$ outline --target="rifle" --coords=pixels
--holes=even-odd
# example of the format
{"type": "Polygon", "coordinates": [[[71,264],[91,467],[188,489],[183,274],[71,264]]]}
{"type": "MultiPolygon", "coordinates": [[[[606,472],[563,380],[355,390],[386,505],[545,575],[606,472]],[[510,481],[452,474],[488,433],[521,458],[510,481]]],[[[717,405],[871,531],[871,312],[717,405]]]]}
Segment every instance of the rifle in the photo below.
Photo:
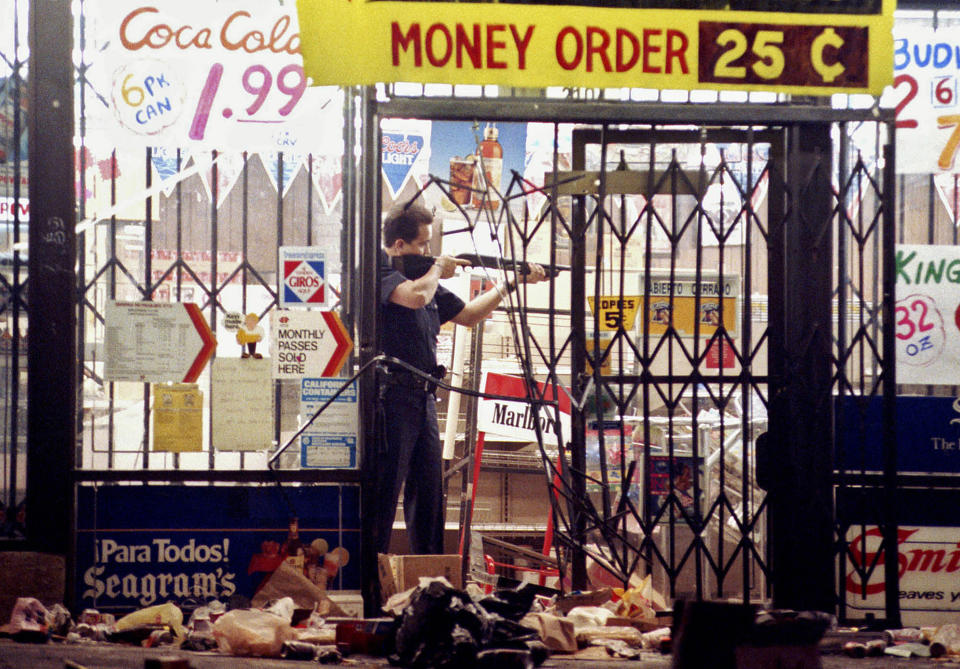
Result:
{"type": "MultiPolygon", "coordinates": [[[[527,263],[494,256],[464,253],[454,256],[459,260],[464,260],[474,267],[483,267],[513,271],[522,275],[528,274],[530,270],[527,263]]],[[[562,271],[570,271],[570,266],[558,265],[541,264],[545,272],[548,277],[555,277],[562,271]]]]}
{"type": "MultiPolygon", "coordinates": [[[[529,273],[529,267],[527,263],[494,256],[463,253],[454,257],[473,267],[483,267],[513,271],[522,275],[529,273]]],[[[393,267],[407,278],[414,280],[424,275],[435,262],[435,258],[431,256],[414,254],[399,256],[394,256],[391,260],[393,267]]],[[[571,267],[560,265],[542,265],[548,277],[554,277],[561,271],[568,271],[571,267]]]]}

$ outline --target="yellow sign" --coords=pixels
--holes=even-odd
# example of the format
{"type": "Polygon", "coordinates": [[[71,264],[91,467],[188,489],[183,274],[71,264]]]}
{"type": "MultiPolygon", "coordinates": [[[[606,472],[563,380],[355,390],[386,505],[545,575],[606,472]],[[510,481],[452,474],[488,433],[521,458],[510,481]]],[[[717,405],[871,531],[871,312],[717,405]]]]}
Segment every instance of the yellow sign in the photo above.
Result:
{"type": "Polygon", "coordinates": [[[197,452],[202,450],[202,403],[203,397],[196,384],[154,384],[153,389],[153,411],[154,451],[177,452],[197,452]]]}
{"type": "Polygon", "coordinates": [[[804,95],[828,95],[836,93],[870,93],[878,96],[893,79],[893,0],[881,0],[879,13],[816,14],[791,12],[612,8],[587,0],[578,5],[516,4],[508,2],[415,2],[400,0],[297,0],[304,71],[316,85],[370,85],[380,82],[491,84],[522,87],[636,87],[662,89],[762,90],[804,95]]]}
{"type": "MultiPolygon", "coordinates": [[[[668,272],[651,274],[650,288],[647,315],[645,320],[650,334],[665,334],[670,324],[680,336],[691,337],[697,334],[701,337],[708,337],[714,334],[721,323],[732,338],[737,336],[739,288],[739,277],[727,277],[721,282],[717,274],[702,274],[698,283],[693,273],[676,271],[672,280],[668,272]]],[[[644,278],[641,274],[639,284],[641,291],[645,288],[644,278]]],[[[643,332],[644,323],[639,323],[639,334],[643,332]]]]}
{"type": "Polygon", "coordinates": [[[636,315],[642,302],[642,295],[632,295],[630,296],[600,296],[599,301],[599,312],[597,312],[596,296],[587,296],[591,312],[598,313],[599,331],[616,332],[621,326],[628,332],[633,329],[636,315]]]}
{"type": "Polygon", "coordinates": [[[594,347],[595,338],[588,335],[585,341],[585,346],[587,354],[586,365],[586,372],[589,376],[593,374],[594,368],[590,361],[595,357],[606,356],[601,360],[600,371],[601,376],[607,376],[612,374],[613,352],[608,350],[610,346],[611,340],[609,335],[600,334],[596,339],[597,343],[596,350],[594,347]]]}

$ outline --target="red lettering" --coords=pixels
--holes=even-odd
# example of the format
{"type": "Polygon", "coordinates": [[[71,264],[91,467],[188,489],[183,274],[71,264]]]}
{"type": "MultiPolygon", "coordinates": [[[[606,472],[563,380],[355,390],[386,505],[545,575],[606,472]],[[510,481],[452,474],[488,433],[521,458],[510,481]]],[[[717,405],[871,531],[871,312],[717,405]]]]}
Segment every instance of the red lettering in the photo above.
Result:
{"type": "MultiPolygon", "coordinates": [[[[130,50],[137,50],[145,47],[155,49],[162,48],[171,42],[182,51],[190,48],[211,49],[212,27],[203,27],[195,31],[189,23],[175,29],[166,23],[158,22],[142,31],[134,29],[134,21],[141,15],[159,13],[157,7],[140,7],[128,14],[120,24],[120,40],[124,47],[130,50]]],[[[277,18],[269,32],[268,38],[262,30],[243,27],[235,28],[241,20],[251,18],[250,13],[242,10],[230,14],[224,22],[219,33],[221,45],[229,51],[243,50],[248,53],[266,50],[276,53],[299,54],[299,33],[286,35],[292,23],[290,16],[285,14],[277,18]],[[236,40],[230,36],[229,32],[242,33],[236,40]]]]}
{"type": "Polygon", "coordinates": [[[478,69],[482,67],[482,48],[480,27],[477,23],[473,25],[473,30],[472,41],[462,23],[456,24],[456,33],[457,51],[456,64],[457,68],[463,68],[463,56],[466,54],[474,68],[478,69]]]}
{"type": "Polygon", "coordinates": [[[566,70],[573,70],[578,66],[582,58],[583,52],[583,42],[582,37],[576,29],[570,26],[565,26],[558,34],[555,46],[556,57],[559,65],[566,70]],[[575,52],[572,59],[567,59],[564,52],[564,44],[568,36],[572,36],[574,40],[575,52]]]}
{"type": "Polygon", "coordinates": [[[672,60],[678,60],[680,64],[681,72],[686,75],[690,72],[686,58],[686,54],[689,44],[686,34],[681,31],[670,29],[667,32],[666,73],[672,73],[673,69],[672,60]],[[673,45],[676,39],[677,45],[673,45]]]}
{"type": "Polygon", "coordinates": [[[121,43],[127,50],[137,50],[146,45],[150,30],[139,40],[132,40],[128,38],[127,31],[130,23],[142,13],[158,13],[157,9],[153,7],[140,7],[129,14],[122,20],[119,30],[119,34],[121,43]]]}
{"type": "MultiPolygon", "coordinates": [[[[239,10],[230,15],[224,23],[220,33],[220,40],[225,49],[232,51],[242,50],[248,53],[253,53],[264,50],[268,50],[274,53],[287,53],[293,55],[299,53],[299,34],[293,34],[283,45],[281,42],[290,24],[290,17],[285,14],[276,20],[270,32],[270,39],[266,39],[262,31],[255,29],[249,30],[236,40],[229,39],[228,32],[232,27],[233,22],[241,18],[250,18],[251,16],[247,11],[239,10]]],[[[242,26],[239,31],[245,30],[242,26]]]]}
{"type": "Polygon", "coordinates": [[[625,72],[633,68],[640,56],[640,44],[638,39],[632,32],[619,28],[616,31],[616,72],[625,72]],[[631,54],[629,59],[625,61],[626,46],[625,42],[629,43],[631,54]]]}
{"type": "MultiPolygon", "coordinates": [[[[951,573],[960,569],[960,550],[951,551],[951,557],[949,562],[946,568],[947,573],[951,573]]],[[[960,543],[959,541],[956,548],[960,548],[960,543]]]]}
{"type": "Polygon", "coordinates": [[[300,40],[299,33],[292,34],[284,46],[278,46],[291,22],[289,15],[282,15],[275,23],[271,31],[269,46],[271,51],[278,53],[285,52],[291,54],[300,54],[299,42],[300,40]]]}
{"type": "Polygon", "coordinates": [[[319,287],[319,282],[316,276],[294,276],[289,279],[289,285],[292,287],[319,287]]]}
{"type": "Polygon", "coordinates": [[[230,28],[233,21],[241,16],[249,18],[250,14],[246,11],[240,10],[230,15],[224,23],[220,33],[220,40],[224,47],[232,51],[242,49],[248,53],[252,53],[265,48],[263,34],[256,30],[247,32],[237,41],[230,41],[227,36],[227,32],[230,28]]]}
{"type": "Polygon", "coordinates": [[[598,55],[603,65],[604,72],[611,72],[611,65],[607,53],[610,43],[610,38],[609,33],[599,27],[588,26],[586,32],[587,54],[587,63],[586,68],[588,72],[592,72],[594,67],[593,60],[593,55],[598,55]],[[596,38],[599,38],[599,43],[596,42],[596,38]]]}
{"type": "Polygon", "coordinates": [[[418,142],[405,139],[398,142],[387,136],[382,137],[382,150],[386,152],[414,154],[420,150],[420,146],[418,142]]]}
{"type": "Polygon", "coordinates": [[[915,549],[907,552],[913,555],[905,571],[931,571],[935,573],[944,569],[943,560],[947,553],[943,550],[931,550],[915,549]]]}
{"type": "Polygon", "coordinates": [[[422,60],[420,27],[420,23],[412,23],[406,35],[402,33],[398,22],[394,21],[391,25],[391,41],[392,63],[396,67],[400,64],[400,50],[407,51],[412,45],[414,56],[414,67],[422,67],[422,60]]]}
{"type": "Polygon", "coordinates": [[[508,66],[505,61],[500,61],[496,60],[496,51],[506,48],[506,41],[499,41],[495,39],[495,33],[502,32],[507,28],[502,24],[491,24],[486,26],[487,54],[486,67],[490,69],[504,69],[508,66]]]}
{"type": "MultiPolygon", "coordinates": [[[[877,527],[860,534],[849,544],[850,559],[855,568],[846,576],[846,592],[869,595],[882,593],[885,589],[885,581],[881,579],[879,583],[865,583],[863,579],[867,578],[874,568],[880,568],[883,558],[882,551],[866,552],[864,544],[866,538],[875,537],[882,540],[882,533],[877,527]]],[[[908,564],[906,555],[898,552],[898,570],[901,578],[907,570],[908,564]]],[[[919,530],[910,530],[898,529],[898,547],[919,530]]]]}
{"type": "Polygon", "coordinates": [[[447,27],[441,23],[435,23],[427,29],[425,37],[425,43],[428,61],[435,67],[442,67],[447,64],[452,54],[453,48],[453,39],[447,27]],[[434,49],[434,37],[437,33],[441,33],[444,41],[444,49],[441,56],[438,57],[434,49]]]}
{"type": "Polygon", "coordinates": [[[128,49],[135,50],[145,47],[159,49],[170,43],[171,39],[178,48],[186,49],[192,46],[199,48],[211,48],[209,42],[210,30],[206,28],[199,31],[191,37],[193,28],[189,25],[185,25],[175,30],[167,24],[159,23],[149,28],[140,40],[130,40],[127,35],[127,29],[131,21],[141,13],[158,11],[152,7],[144,7],[132,12],[125,18],[120,27],[120,35],[121,43],[128,49]]]}
{"type": "Polygon", "coordinates": [[[661,46],[651,44],[652,37],[661,35],[662,31],[659,29],[643,29],[643,54],[642,71],[645,73],[661,73],[660,67],[651,64],[649,58],[652,54],[661,51],[661,46]]]}
{"type": "Polygon", "coordinates": [[[509,26],[518,50],[518,68],[522,70],[526,68],[526,61],[525,54],[531,40],[534,28],[532,25],[528,27],[522,39],[513,23],[509,26]]]}

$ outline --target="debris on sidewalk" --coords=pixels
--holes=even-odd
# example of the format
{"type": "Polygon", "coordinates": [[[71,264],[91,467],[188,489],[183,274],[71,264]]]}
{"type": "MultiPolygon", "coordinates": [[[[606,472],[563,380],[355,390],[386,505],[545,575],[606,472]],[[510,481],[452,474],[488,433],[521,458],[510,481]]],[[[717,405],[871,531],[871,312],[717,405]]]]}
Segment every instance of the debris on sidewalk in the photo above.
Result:
{"type": "Polygon", "coordinates": [[[279,657],[285,641],[296,640],[296,634],[291,625],[293,601],[288,599],[289,605],[285,607],[283,602],[274,604],[274,610],[250,609],[238,609],[227,612],[220,616],[213,627],[213,634],[221,651],[232,655],[266,657],[279,657]],[[289,609],[291,618],[284,615],[284,609],[289,609]]]}
{"type": "Polygon", "coordinates": [[[263,593],[252,607],[249,599],[230,609],[219,600],[197,603],[185,613],[172,601],[139,609],[117,619],[111,614],[87,607],[74,619],[62,604],[46,605],[31,597],[19,598],[8,622],[0,627],[0,636],[32,643],[122,644],[333,664],[361,661],[364,656],[388,658],[392,665],[414,669],[431,667],[526,668],[540,666],[552,653],[588,663],[614,659],[642,660],[654,654],[672,654],[675,669],[709,666],[719,669],[785,664],[800,669],[819,667],[821,654],[836,654],[851,658],[933,658],[960,663],[960,627],[956,624],[885,630],[873,628],[838,628],[832,615],[815,611],[765,610],[756,605],[701,601],[676,601],[672,610],[664,610],[663,598],[649,586],[649,579],[636,579],[632,588],[606,588],[560,596],[558,592],[525,582],[491,592],[471,581],[461,590],[442,577],[421,577],[415,586],[393,595],[384,606],[385,617],[361,618],[341,615],[325,591],[311,591],[312,584],[280,568],[281,575],[265,592],[292,594],[269,599],[263,593]]]}
{"type": "Polygon", "coordinates": [[[403,609],[395,640],[395,652],[390,658],[393,664],[413,668],[473,666],[481,662],[483,666],[526,666],[546,658],[546,646],[539,640],[537,631],[519,623],[528,611],[494,595],[475,601],[467,592],[453,588],[446,579],[425,577],[409,596],[408,603],[403,609]]]}
{"type": "Polygon", "coordinates": [[[47,621],[49,613],[40,601],[31,597],[21,597],[16,600],[9,622],[0,627],[0,635],[9,637],[21,642],[42,643],[47,641],[49,634],[47,621]]]}

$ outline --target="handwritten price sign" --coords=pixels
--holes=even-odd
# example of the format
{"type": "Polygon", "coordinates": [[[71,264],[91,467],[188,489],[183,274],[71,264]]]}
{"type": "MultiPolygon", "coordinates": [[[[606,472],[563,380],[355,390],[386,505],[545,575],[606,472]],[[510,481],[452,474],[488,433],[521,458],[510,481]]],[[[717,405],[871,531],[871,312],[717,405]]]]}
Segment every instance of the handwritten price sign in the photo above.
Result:
{"type": "Polygon", "coordinates": [[[895,310],[896,318],[896,332],[898,360],[909,366],[925,367],[936,362],[942,355],[945,343],[945,335],[944,320],[936,301],[928,295],[920,294],[912,294],[897,302],[895,310]]]}
{"type": "Polygon", "coordinates": [[[958,70],[960,66],[960,39],[955,31],[935,31],[931,28],[895,28],[894,68],[895,74],[893,86],[886,89],[880,104],[895,107],[897,132],[897,173],[937,173],[958,170],[957,154],[960,143],[960,101],[958,97],[958,70]]]}
{"type": "MultiPolygon", "coordinates": [[[[101,4],[99,16],[109,17],[97,22],[93,40],[102,57],[88,73],[98,90],[109,90],[113,126],[117,121],[125,133],[124,144],[141,139],[145,144],[224,149],[239,146],[249,150],[299,150],[316,152],[323,145],[320,129],[330,125],[318,115],[339,112],[339,105],[329,104],[338,94],[330,89],[309,88],[302,65],[295,7],[241,0],[229,3],[201,3],[173,0],[162,3],[162,9],[154,6],[133,6],[121,15],[109,0],[89,0],[101,4]]],[[[114,131],[109,120],[100,119],[107,133],[114,131]]],[[[110,137],[117,144],[119,132],[110,137]]]]}
{"type": "MultiPolygon", "coordinates": [[[[279,69],[275,78],[269,69],[262,65],[256,64],[246,68],[240,77],[242,89],[252,97],[250,104],[242,108],[243,116],[237,116],[236,121],[242,123],[282,123],[303,96],[306,86],[306,82],[301,65],[289,64],[279,69]],[[274,90],[287,98],[275,109],[271,107],[260,113],[265,102],[274,90]]],[[[190,139],[203,140],[208,121],[223,77],[224,68],[219,62],[211,66],[196,106],[189,132],[190,139]]],[[[234,109],[229,106],[224,106],[221,111],[222,118],[229,119],[234,116],[234,109]]]]}
{"type": "Polygon", "coordinates": [[[140,60],[128,64],[120,68],[116,76],[112,93],[112,100],[118,119],[123,126],[139,134],[154,135],[173,125],[184,112],[184,83],[169,67],[158,61],[152,60],[140,60]]]}
{"type": "Polygon", "coordinates": [[[895,329],[898,383],[935,384],[955,385],[960,377],[960,297],[955,288],[960,279],[960,248],[952,246],[912,245],[898,245],[896,252],[896,282],[895,329]]]}

